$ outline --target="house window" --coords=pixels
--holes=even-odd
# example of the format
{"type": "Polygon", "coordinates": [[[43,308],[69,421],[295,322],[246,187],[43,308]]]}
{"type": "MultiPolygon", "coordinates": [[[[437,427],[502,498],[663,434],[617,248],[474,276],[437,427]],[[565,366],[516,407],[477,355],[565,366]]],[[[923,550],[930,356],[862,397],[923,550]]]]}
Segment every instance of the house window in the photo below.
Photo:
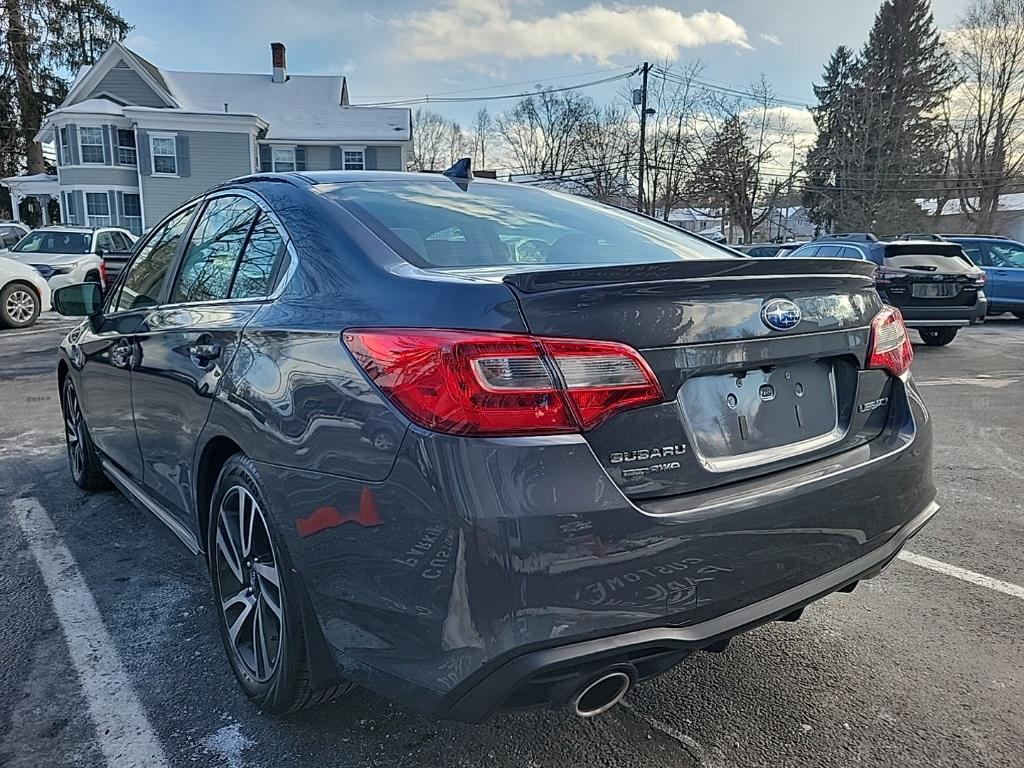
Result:
{"type": "Polygon", "coordinates": [[[365,154],[364,150],[346,150],[343,150],[343,170],[365,170],[365,154]]]}
{"type": "Polygon", "coordinates": [[[172,135],[164,135],[150,134],[150,144],[152,159],[152,174],[157,175],[177,175],[176,137],[172,135]]]}
{"type": "Polygon", "coordinates": [[[60,165],[72,165],[72,157],[68,126],[59,128],[60,148],[60,165]]]}
{"type": "Polygon", "coordinates": [[[102,164],[105,163],[103,143],[103,128],[95,127],[79,127],[79,140],[81,151],[81,163],[102,164]]]}
{"type": "Polygon", "coordinates": [[[109,203],[109,198],[106,192],[86,192],[87,225],[93,227],[99,227],[110,226],[111,222],[109,203]]]}
{"type": "Polygon", "coordinates": [[[126,193],[123,196],[124,218],[124,224],[133,234],[142,235],[142,221],[140,196],[138,194],[126,193]]]}
{"type": "Polygon", "coordinates": [[[295,171],[295,149],[284,147],[272,147],[272,170],[275,172],[282,172],[295,171]]]}
{"type": "Polygon", "coordinates": [[[62,193],[64,197],[64,211],[65,223],[72,224],[77,223],[77,215],[75,207],[75,196],[74,192],[69,191],[62,193]]]}
{"type": "Polygon", "coordinates": [[[137,166],[137,156],[135,136],[134,131],[119,129],[117,132],[117,160],[118,164],[126,166],[137,166]]]}

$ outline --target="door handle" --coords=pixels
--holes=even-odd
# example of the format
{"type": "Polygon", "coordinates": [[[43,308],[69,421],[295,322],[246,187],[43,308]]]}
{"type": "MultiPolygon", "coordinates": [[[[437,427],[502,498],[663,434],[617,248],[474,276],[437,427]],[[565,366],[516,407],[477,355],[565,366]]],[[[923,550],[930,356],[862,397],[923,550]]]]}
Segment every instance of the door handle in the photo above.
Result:
{"type": "Polygon", "coordinates": [[[193,343],[188,348],[189,355],[198,365],[205,365],[210,361],[219,357],[221,353],[221,346],[213,343],[193,343]]]}

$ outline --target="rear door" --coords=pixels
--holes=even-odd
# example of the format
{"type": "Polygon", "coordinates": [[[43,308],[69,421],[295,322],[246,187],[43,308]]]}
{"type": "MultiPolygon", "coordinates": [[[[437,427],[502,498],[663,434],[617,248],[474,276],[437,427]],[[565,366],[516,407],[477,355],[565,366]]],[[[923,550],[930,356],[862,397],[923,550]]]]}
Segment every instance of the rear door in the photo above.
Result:
{"type": "Polygon", "coordinates": [[[986,245],[991,266],[989,271],[996,283],[999,303],[1017,310],[1024,308],[1024,245],[1009,241],[991,241],[986,245]]]}
{"type": "Polygon", "coordinates": [[[163,507],[187,525],[191,506],[192,468],[197,439],[204,426],[224,370],[231,363],[241,332],[266,296],[267,280],[261,278],[262,253],[269,247],[274,257],[283,247],[283,240],[254,199],[229,193],[209,199],[202,210],[179,257],[176,273],[161,305],[149,310],[138,338],[139,358],[132,380],[132,401],[146,486],[163,507]]]}

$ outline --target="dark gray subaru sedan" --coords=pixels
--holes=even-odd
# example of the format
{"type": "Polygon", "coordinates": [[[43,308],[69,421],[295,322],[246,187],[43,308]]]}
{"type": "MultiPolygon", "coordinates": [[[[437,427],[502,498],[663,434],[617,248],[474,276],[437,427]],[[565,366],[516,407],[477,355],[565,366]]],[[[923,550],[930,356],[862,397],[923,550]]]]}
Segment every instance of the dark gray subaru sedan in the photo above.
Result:
{"type": "Polygon", "coordinates": [[[588,717],[614,706],[633,684],[666,671],[697,650],[721,650],[732,636],[769,621],[796,619],[807,604],[879,573],[935,512],[929,417],[909,370],[912,352],[900,314],[878,299],[871,266],[844,260],[753,260],[634,213],[530,187],[441,175],[337,172],[255,176],[232,181],[173,211],[138,244],[132,261],[102,300],[95,285],[70,286],[54,294],[59,311],[87,318],[63,342],[57,371],[73,480],[90,491],[111,483],[157,517],[207,563],[226,656],[245,693],[264,710],[278,714],[330,699],[357,683],[433,716],[480,721],[498,709],[563,704],[588,717]]]}

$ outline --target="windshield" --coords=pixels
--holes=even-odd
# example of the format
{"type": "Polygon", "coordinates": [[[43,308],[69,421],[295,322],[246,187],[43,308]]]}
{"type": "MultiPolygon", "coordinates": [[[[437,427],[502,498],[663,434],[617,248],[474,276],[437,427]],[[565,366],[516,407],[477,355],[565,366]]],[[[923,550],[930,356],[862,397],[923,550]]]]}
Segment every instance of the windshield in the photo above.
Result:
{"type": "Polygon", "coordinates": [[[464,191],[457,183],[435,178],[404,181],[342,183],[328,190],[327,195],[355,215],[409,262],[426,268],[456,268],[526,264],[551,265],[625,264],[698,259],[743,258],[738,254],[639,215],[584,199],[525,186],[472,181],[464,191]]]}
{"type": "Polygon", "coordinates": [[[91,235],[87,233],[54,231],[34,231],[22,238],[11,250],[20,253],[69,254],[84,254],[89,252],[91,235]]]}

